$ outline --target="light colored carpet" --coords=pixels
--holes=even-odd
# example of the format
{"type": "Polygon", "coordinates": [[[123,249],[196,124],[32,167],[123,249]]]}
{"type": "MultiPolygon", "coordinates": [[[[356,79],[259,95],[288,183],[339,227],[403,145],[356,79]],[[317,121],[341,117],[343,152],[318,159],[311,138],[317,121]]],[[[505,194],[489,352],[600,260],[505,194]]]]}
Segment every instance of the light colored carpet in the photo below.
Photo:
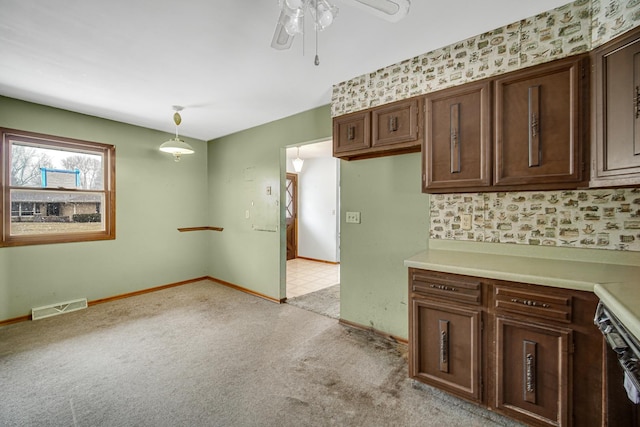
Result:
{"type": "Polygon", "coordinates": [[[0,328],[0,426],[419,426],[478,426],[511,425],[506,419],[428,388],[418,388],[407,378],[406,361],[392,343],[363,332],[340,326],[336,320],[285,304],[280,305],[207,281],[203,281],[95,306],[88,309],[33,322],[25,322],[0,328]]]}
{"type": "Polygon", "coordinates": [[[336,319],[339,319],[340,311],[340,285],[338,284],[311,293],[288,299],[287,298],[287,303],[306,310],[336,319]]]}

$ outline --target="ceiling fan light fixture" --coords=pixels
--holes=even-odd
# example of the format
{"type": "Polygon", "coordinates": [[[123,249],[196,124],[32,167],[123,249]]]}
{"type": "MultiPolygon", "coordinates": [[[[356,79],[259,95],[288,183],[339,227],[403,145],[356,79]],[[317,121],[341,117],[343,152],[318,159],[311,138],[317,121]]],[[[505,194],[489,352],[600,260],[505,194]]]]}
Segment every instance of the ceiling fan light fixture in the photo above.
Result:
{"type": "Polygon", "coordinates": [[[297,9],[295,14],[286,14],[284,20],[284,28],[286,32],[289,36],[293,36],[297,34],[301,34],[303,30],[303,23],[304,15],[301,9],[297,9]]]}
{"type": "Polygon", "coordinates": [[[310,9],[316,28],[320,31],[324,30],[332,24],[338,13],[338,8],[332,4],[327,0],[310,0],[310,9]]]}
{"type": "Polygon", "coordinates": [[[365,7],[367,11],[377,16],[390,22],[397,22],[404,18],[408,14],[410,7],[410,0],[345,0],[350,3],[361,8],[365,7]]]}
{"type": "Polygon", "coordinates": [[[295,9],[302,8],[304,5],[304,1],[302,0],[284,0],[287,6],[291,9],[295,9]]]}

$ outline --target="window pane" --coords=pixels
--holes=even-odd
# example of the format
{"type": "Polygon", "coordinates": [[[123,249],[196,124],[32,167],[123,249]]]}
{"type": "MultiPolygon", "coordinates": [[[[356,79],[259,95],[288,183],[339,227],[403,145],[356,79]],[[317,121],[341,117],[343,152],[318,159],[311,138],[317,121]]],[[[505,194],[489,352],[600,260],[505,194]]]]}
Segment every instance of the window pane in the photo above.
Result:
{"type": "Polygon", "coordinates": [[[68,188],[94,190],[104,190],[103,156],[99,154],[91,154],[62,147],[58,148],[45,147],[19,142],[11,142],[11,186],[30,187],[63,188],[68,188]]]}
{"type": "Polygon", "coordinates": [[[10,236],[49,234],[60,234],[104,231],[105,227],[103,207],[105,202],[103,193],[35,190],[21,190],[11,189],[10,194],[12,210],[11,215],[10,236]]]}

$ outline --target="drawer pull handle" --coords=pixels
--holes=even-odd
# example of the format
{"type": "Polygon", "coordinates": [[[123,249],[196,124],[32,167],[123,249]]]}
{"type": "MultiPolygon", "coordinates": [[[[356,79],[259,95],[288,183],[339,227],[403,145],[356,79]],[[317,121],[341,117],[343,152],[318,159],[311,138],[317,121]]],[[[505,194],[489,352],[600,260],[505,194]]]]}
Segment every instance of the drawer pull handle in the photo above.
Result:
{"type": "Polygon", "coordinates": [[[347,129],[347,139],[350,140],[354,140],[355,138],[355,128],[353,125],[349,125],[347,129]]]}
{"type": "Polygon", "coordinates": [[[540,124],[540,86],[533,86],[529,88],[529,139],[528,143],[529,159],[528,167],[537,167],[541,165],[541,159],[540,124]]]}
{"type": "Polygon", "coordinates": [[[515,303],[519,303],[525,305],[534,307],[551,308],[550,304],[537,302],[532,300],[520,300],[516,298],[511,298],[511,302],[515,303]]]}
{"type": "Polygon", "coordinates": [[[394,132],[398,130],[398,117],[394,116],[393,117],[389,117],[388,123],[389,127],[389,131],[390,133],[394,132]]]}
{"type": "Polygon", "coordinates": [[[461,155],[460,132],[460,120],[459,116],[460,112],[460,103],[450,105],[450,148],[451,154],[450,167],[451,173],[461,173],[461,155]]]}
{"type": "Polygon", "coordinates": [[[635,91],[635,95],[633,99],[634,105],[635,114],[635,118],[638,119],[640,116],[640,86],[636,86],[635,91]]]}
{"type": "Polygon", "coordinates": [[[431,284],[430,287],[431,288],[448,291],[452,291],[454,292],[458,290],[454,287],[452,287],[444,285],[439,285],[431,284]]]}

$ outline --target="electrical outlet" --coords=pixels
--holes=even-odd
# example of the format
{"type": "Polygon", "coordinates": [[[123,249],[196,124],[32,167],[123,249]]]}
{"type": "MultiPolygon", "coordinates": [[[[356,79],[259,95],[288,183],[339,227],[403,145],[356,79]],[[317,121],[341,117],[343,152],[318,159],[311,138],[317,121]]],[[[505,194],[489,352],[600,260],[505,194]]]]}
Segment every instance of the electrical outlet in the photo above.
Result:
{"type": "Polygon", "coordinates": [[[472,215],[470,214],[462,214],[461,217],[461,226],[460,224],[461,229],[466,230],[471,230],[472,228],[472,215]]]}
{"type": "Polygon", "coordinates": [[[360,212],[346,212],[346,223],[354,223],[359,224],[360,222],[360,212]]]}

